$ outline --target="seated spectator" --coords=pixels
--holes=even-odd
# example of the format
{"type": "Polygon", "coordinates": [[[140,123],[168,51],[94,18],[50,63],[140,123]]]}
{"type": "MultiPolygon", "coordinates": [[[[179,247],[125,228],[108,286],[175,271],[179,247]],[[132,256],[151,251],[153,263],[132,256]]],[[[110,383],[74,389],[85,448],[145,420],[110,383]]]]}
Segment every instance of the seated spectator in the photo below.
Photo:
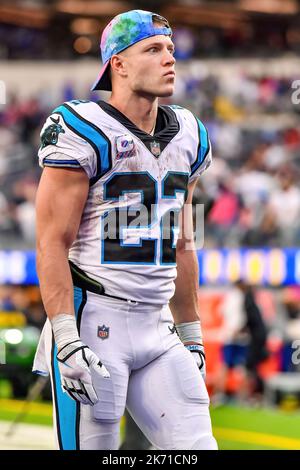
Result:
{"type": "Polygon", "coordinates": [[[293,171],[288,168],[283,168],[278,174],[279,188],[273,192],[270,196],[263,223],[263,227],[269,227],[270,232],[278,234],[278,244],[282,246],[295,246],[299,243],[300,219],[300,189],[294,184],[295,178],[293,171]]]}
{"type": "Polygon", "coordinates": [[[232,245],[234,241],[230,239],[232,234],[231,230],[237,220],[238,220],[241,207],[241,203],[238,196],[230,187],[228,183],[221,183],[219,187],[219,193],[211,209],[207,219],[208,223],[208,233],[213,233],[218,246],[220,247],[232,245]]]}

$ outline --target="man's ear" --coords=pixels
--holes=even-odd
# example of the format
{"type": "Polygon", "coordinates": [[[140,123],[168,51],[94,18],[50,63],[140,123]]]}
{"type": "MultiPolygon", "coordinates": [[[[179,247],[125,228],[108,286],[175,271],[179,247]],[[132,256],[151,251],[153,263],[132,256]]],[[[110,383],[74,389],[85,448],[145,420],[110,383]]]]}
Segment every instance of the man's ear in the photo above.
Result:
{"type": "Polygon", "coordinates": [[[110,61],[110,65],[112,74],[114,74],[118,75],[122,77],[126,77],[127,75],[126,66],[126,62],[124,59],[124,58],[119,55],[115,54],[116,55],[113,55],[110,61]]]}

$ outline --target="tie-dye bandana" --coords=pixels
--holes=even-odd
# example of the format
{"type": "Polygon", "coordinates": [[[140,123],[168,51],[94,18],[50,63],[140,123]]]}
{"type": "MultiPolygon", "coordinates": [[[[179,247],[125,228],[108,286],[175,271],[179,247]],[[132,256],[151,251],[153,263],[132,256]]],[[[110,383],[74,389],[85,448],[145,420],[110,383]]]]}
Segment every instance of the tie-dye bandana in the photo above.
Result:
{"type": "Polygon", "coordinates": [[[103,32],[101,40],[101,51],[103,64],[105,64],[111,57],[143,39],[157,35],[165,35],[170,36],[172,35],[172,31],[168,24],[167,20],[154,13],[141,10],[133,10],[117,16],[110,22],[103,32]],[[160,18],[164,22],[166,26],[160,27],[155,27],[152,20],[156,18],[160,18]]]}

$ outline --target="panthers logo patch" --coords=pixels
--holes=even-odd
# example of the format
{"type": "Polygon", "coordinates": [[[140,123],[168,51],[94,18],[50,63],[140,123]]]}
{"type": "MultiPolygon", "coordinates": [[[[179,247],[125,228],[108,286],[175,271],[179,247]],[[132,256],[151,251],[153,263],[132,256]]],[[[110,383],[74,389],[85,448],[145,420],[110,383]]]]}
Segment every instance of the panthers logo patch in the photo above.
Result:
{"type": "Polygon", "coordinates": [[[56,145],[58,141],[59,134],[61,133],[65,133],[65,131],[59,123],[59,116],[57,120],[53,118],[50,119],[55,123],[50,125],[44,130],[44,131],[41,137],[41,149],[42,149],[49,145],[56,145]]]}

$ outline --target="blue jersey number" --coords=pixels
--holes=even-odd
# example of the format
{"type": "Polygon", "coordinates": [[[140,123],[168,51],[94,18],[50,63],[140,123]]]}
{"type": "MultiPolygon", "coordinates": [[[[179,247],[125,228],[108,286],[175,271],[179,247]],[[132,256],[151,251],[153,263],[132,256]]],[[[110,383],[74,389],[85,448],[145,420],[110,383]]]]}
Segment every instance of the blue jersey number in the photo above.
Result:
{"type": "MultiPolygon", "coordinates": [[[[135,211],[128,207],[113,209],[103,216],[102,249],[102,263],[133,264],[151,265],[156,264],[157,250],[157,239],[139,238],[138,243],[128,244],[123,244],[123,233],[128,227],[133,229],[132,220],[138,220],[138,225],[133,228],[150,228],[157,220],[157,201],[158,195],[157,182],[147,171],[138,173],[116,173],[104,184],[104,200],[109,201],[118,200],[132,192],[141,194],[142,211],[135,211]],[[122,224],[125,219],[127,225],[122,224]]],[[[174,264],[176,260],[176,254],[174,240],[174,230],[178,223],[178,209],[171,209],[161,220],[161,249],[160,264],[174,264]]],[[[183,192],[185,201],[187,196],[188,174],[169,171],[162,182],[162,199],[176,199],[176,192],[183,192]]]]}

